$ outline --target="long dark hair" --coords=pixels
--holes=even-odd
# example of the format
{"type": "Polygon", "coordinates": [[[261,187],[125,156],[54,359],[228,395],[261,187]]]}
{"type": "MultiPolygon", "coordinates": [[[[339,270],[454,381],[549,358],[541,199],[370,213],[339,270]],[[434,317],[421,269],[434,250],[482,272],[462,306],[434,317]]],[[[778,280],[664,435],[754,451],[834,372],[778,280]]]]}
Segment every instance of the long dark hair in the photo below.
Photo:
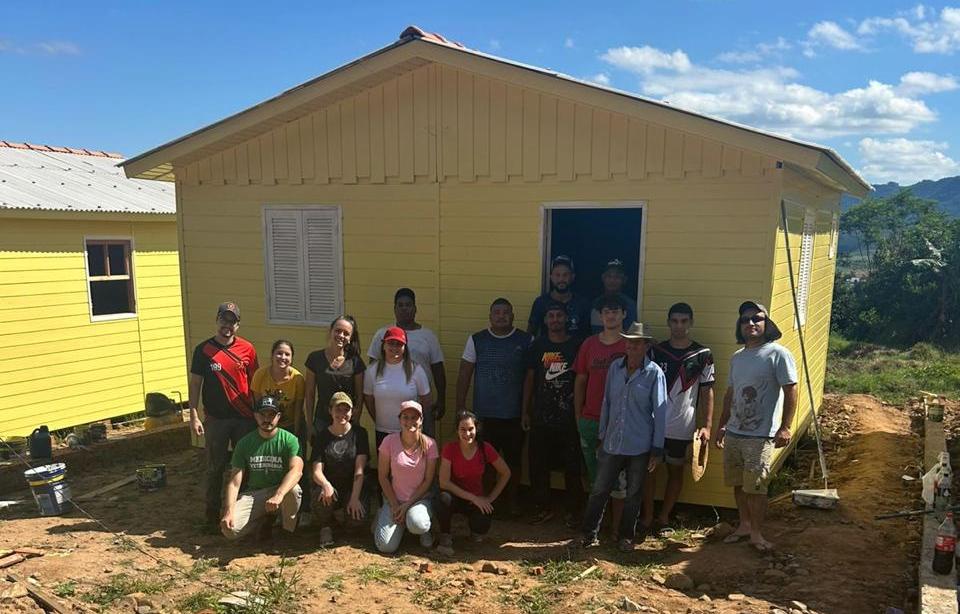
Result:
{"type": "MultiPolygon", "coordinates": [[[[407,383],[409,383],[413,375],[415,366],[410,356],[409,348],[408,344],[404,343],[404,347],[402,361],[407,383]]],[[[386,365],[385,350],[385,342],[381,342],[379,354],[377,361],[377,366],[376,373],[378,378],[382,376],[385,363],[386,365]]]]}
{"type": "Polygon", "coordinates": [[[337,322],[342,320],[348,323],[352,326],[352,332],[347,345],[344,350],[344,353],[347,358],[352,358],[361,354],[359,333],[358,326],[353,316],[348,314],[344,314],[337,317],[331,322],[330,327],[331,334],[337,322]]]}
{"type": "Polygon", "coordinates": [[[457,436],[459,441],[459,425],[466,420],[471,420],[474,424],[476,431],[475,444],[477,445],[483,464],[486,465],[487,461],[486,455],[484,449],[484,441],[481,437],[481,425],[477,416],[472,412],[466,410],[459,412],[456,416],[455,427],[457,431],[457,436]]]}

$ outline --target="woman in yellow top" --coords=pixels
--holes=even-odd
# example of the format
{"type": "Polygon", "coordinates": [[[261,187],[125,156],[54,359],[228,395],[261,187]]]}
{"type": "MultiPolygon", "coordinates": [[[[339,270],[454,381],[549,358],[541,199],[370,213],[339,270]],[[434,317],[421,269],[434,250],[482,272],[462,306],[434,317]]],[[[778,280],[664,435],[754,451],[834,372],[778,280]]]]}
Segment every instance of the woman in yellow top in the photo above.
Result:
{"type": "Polygon", "coordinates": [[[272,347],[270,364],[255,371],[251,385],[252,392],[256,403],[264,396],[271,396],[278,400],[281,412],[280,427],[292,432],[302,439],[307,434],[303,420],[303,404],[305,392],[305,381],[303,376],[292,364],[294,350],[291,342],[281,339],[274,342],[272,347]]]}

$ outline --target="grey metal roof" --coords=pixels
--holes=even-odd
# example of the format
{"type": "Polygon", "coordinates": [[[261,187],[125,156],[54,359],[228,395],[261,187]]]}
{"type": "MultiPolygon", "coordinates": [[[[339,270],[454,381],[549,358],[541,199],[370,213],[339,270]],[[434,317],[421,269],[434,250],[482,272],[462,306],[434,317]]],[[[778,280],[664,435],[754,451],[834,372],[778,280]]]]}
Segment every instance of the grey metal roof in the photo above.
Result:
{"type": "Polygon", "coordinates": [[[127,178],[117,164],[123,161],[121,157],[100,152],[24,144],[10,144],[0,141],[0,209],[126,213],[171,215],[175,213],[175,189],[172,183],[127,178]]]}

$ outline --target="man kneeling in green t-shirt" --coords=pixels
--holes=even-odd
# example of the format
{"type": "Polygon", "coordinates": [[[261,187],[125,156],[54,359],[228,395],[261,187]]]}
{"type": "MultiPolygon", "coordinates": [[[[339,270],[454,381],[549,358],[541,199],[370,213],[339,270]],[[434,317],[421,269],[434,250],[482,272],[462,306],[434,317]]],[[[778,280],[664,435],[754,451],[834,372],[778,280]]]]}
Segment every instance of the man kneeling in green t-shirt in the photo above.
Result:
{"type": "Polygon", "coordinates": [[[295,531],[302,493],[298,484],[303,470],[303,460],[298,456],[299,444],[296,436],[277,426],[281,415],[276,398],[264,396],[254,410],[258,429],[240,439],[233,452],[231,473],[225,496],[226,503],[221,523],[221,531],[229,539],[238,539],[248,534],[259,525],[261,539],[269,538],[278,512],[284,529],[290,532],[295,531]],[[239,492],[246,476],[247,482],[243,494],[239,492]]]}

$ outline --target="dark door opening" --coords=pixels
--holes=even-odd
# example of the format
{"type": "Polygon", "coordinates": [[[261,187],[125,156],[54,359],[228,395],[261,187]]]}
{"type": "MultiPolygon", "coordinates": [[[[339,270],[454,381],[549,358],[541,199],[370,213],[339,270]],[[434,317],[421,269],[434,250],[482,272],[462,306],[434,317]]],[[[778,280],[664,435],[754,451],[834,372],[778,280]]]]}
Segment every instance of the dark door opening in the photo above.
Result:
{"type": "Polygon", "coordinates": [[[622,292],[630,298],[637,307],[640,266],[642,209],[638,207],[618,208],[553,208],[546,211],[546,249],[544,291],[549,291],[549,264],[555,256],[563,254],[572,257],[575,267],[574,293],[592,300],[603,292],[601,276],[608,261],[618,259],[623,263],[626,274],[626,280],[622,292]]]}

